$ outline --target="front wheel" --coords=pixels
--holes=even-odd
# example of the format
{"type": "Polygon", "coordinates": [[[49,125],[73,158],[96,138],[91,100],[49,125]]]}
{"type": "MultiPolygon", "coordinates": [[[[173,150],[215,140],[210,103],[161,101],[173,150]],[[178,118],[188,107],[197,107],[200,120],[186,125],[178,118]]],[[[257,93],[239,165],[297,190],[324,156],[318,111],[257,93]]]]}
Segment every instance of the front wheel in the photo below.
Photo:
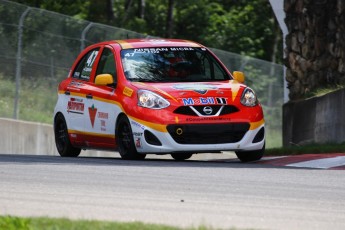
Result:
{"type": "Polygon", "coordinates": [[[132,130],[128,119],[126,116],[121,116],[117,124],[116,139],[119,151],[120,154],[122,159],[129,160],[140,160],[144,159],[146,155],[144,154],[139,154],[136,149],[134,142],[132,130]]]}
{"type": "Polygon", "coordinates": [[[80,154],[81,150],[80,148],[73,147],[69,139],[67,125],[64,117],[62,114],[58,114],[55,119],[54,126],[55,141],[57,149],[61,157],[76,157],[80,154]]]}
{"type": "Polygon", "coordinates": [[[173,159],[177,160],[178,161],[182,161],[188,159],[192,157],[193,153],[172,153],[171,155],[173,159]]]}
{"type": "Polygon", "coordinates": [[[263,156],[265,151],[265,144],[264,144],[263,148],[258,150],[248,151],[237,151],[235,152],[238,158],[241,162],[247,162],[256,161],[260,160],[263,156]]]}

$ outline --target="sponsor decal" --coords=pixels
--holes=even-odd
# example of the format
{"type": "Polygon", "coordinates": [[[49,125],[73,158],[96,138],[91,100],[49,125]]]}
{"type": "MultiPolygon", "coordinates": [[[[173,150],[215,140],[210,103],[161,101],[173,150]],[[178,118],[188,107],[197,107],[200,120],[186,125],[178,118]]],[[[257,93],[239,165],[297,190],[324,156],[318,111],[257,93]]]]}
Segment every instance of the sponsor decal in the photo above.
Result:
{"type": "Polygon", "coordinates": [[[231,120],[230,118],[226,118],[214,117],[199,117],[197,118],[186,118],[186,122],[193,122],[208,121],[223,121],[230,122],[231,120]]]}
{"type": "Polygon", "coordinates": [[[205,98],[201,97],[197,99],[189,98],[183,98],[182,100],[184,105],[200,105],[211,104],[215,104],[215,101],[213,97],[209,97],[205,98]]]}
{"type": "Polygon", "coordinates": [[[97,112],[97,108],[93,107],[95,106],[93,104],[92,106],[88,108],[90,120],[91,122],[92,128],[94,127],[94,123],[96,116],[97,112]]]}
{"type": "Polygon", "coordinates": [[[68,100],[67,108],[67,112],[69,113],[84,114],[84,106],[83,99],[74,98],[70,98],[69,102],[68,100]]]}
{"type": "Polygon", "coordinates": [[[169,51],[168,48],[136,48],[138,49],[134,49],[134,53],[158,53],[162,51],[166,51],[165,52],[169,51]]]}
{"type": "Polygon", "coordinates": [[[136,138],[135,141],[135,146],[138,148],[142,148],[141,139],[142,138],[136,138]]]}
{"type": "Polygon", "coordinates": [[[101,131],[106,131],[106,121],[105,120],[101,120],[101,131]]]}
{"type": "Polygon", "coordinates": [[[131,97],[133,92],[133,89],[126,87],[123,89],[123,94],[129,97],[131,97]]]}
{"type": "Polygon", "coordinates": [[[72,81],[71,81],[68,86],[70,86],[77,87],[77,88],[82,86],[84,84],[82,82],[72,81]]]}
{"type": "Polygon", "coordinates": [[[199,105],[216,104],[227,104],[227,98],[223,98],[205,97],[200,97],[198,98],[182,98],[182,101],[185,106],[195,105],[199,105]]]}
{"type": "Polygon", "coordinates": [[[218,88],[218,87],[210,85],[202,84],[177,84],[171,87],[178,90],[188,90],[196,92],[200,94],[205,94],[209,91],[207,90],[217,90],[218,88]]]}
{"type": "Polygon", "coordinates": [[[134,55],[134,53],[158,53],[162,52],[177,51],[192,51],[195,49],[191,47],[168,47],[166,48],[136,48],[132,51],[134,52],[133,55],[131,55],[128,53],[124,56],[128,56],[129,57],[134,55]]]}
{"type": "Polygon", "coordinates": [[[133,132],[133,136],[136,137],[142,137],[143,133],[137,132],[133,132]]]}
{"type": "Polygon", "coordinates": [[[98,118],[103,119],[108,119],[108,113],[102,112],[98,112],[98,118]]]}
{"type": "Polygon", "coordinates": [[[216,98],[217,104],[227,104],[227,98],[216,98]]]}
{"type": "Polygon", "coordinates": [[[145,130],[145,126],[142,125],[137,122],[133,121],[131,121],[131,124],[135,127],[139,128],[143,130],[145,130]]]}

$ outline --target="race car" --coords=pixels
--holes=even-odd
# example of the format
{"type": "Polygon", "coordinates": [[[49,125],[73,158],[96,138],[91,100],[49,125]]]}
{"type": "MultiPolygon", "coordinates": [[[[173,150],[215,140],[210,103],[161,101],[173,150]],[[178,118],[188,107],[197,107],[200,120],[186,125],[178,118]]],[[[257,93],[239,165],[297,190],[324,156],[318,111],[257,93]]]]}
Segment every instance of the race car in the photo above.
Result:
{"type": "Polygon", "coordinates": [[[244,84],[244,73],[237,71],[231,73],[207,47],[192,41],[173,39],[129,39],[103,42],[89,46],[78,56],[67,77],[58,85],[58,97],[54,112],[54,128],[56,147],[61,157],[77,157],[83,149],[93,149],[118,151],[122,159],[133,160],[144,159],[147,154],[170,154],[176,160],[185,160],[198,153],[220,153],[224,151],[234,151],[242,162],[261,160],[265,150],[265,126],[263,111],[254,91],[244,84]]]}

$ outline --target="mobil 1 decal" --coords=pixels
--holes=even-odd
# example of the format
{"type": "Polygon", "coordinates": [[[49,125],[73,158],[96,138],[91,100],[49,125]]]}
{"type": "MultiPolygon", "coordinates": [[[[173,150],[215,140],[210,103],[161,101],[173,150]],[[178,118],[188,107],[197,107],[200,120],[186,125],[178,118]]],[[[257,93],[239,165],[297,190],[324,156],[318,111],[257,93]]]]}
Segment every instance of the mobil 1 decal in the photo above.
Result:
{"type": "Polygon", "coordinates": [[[207,90],[216,90],[219,88],[217,87],[212,85],[202,84],[176,84],[172,86],[174,89],[181,90],[187,90],[196,92],[200,94],[205,94],[209,91],[207,90]]]}
{"type": "Polygon", "coordinates": [[[182,98],[182,101],[185,106],[198,105],[213,105],[217,104],[219,105],[223,105],[227,104],[227,98],[215,97],[201,97],[197,98],[182,98]]]}

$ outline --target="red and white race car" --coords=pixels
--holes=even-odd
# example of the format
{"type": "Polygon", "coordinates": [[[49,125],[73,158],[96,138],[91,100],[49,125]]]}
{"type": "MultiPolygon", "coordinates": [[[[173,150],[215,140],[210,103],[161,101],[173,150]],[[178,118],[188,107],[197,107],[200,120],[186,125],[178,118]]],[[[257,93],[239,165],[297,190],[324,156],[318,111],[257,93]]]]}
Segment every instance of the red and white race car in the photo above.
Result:
{"type": "Polygon", "coordinates": [[[253,90],[243,84],[244,76],[242,72],[235,72],[231,74],[215,55],[207,48],[195,42],[182,40],[133,39],[103,42],[89,46],[80,54],[73,65],[68,77],[58,85],[58,98],[54,113],[54,127],[56,146],[60,155],[66,157],[77,157],[82,149],[97,149],[118,151],[123,159],[144,159],[147,154],[170,154],[175,160],[186,160],[196,153],[211,153],[225,151],[235,151],[239,159],[244,162],[258,160],[263,156],[265,148],[265,132],[263,111],[253,90]]]}

